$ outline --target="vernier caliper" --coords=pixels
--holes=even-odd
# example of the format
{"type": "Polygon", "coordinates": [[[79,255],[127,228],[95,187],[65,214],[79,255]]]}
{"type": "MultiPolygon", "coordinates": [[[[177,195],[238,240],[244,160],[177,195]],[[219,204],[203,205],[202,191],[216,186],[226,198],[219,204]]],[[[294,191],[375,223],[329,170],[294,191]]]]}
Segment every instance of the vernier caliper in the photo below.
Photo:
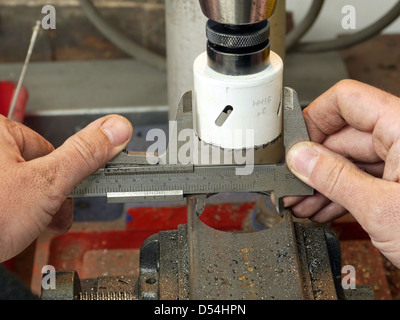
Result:
{"type": "MultiPolygon", "coordinates": [[[[162,158],[157,158],[154,165],[148,163],[149,157],[158,157],[155,155],[135,154],[124,151],[96,173],[89,177],[76,187],[71,196],[76,198],[95,197],[107,197],[109,203],[121,203],[181,200],[188,196],[238,192],[261,193],[267,193],[273,191],[277,200],[285,196],[298,195],[311,195],[313,190],[295,177],[288,169],[285,162],[265,165],[261,164],[254,164],[253,170],[248,174],[238,175],[237,170],[241,166],[231,165],[173,164],[163,163],[162,158]]],[[[296,92],[289,88],[285,88],[283,96],[284,130],[283,134],[284,146],[287,151],[295,143],[309,139],[296,92]]],[[[191,96],[189,91],[183,96],[177,112],[177,119],[178,129],[190,128],[192,123],[191,96]]],[[[278,208],[280,212],[283,208],[278,208]]]]}
{"type": "MultiPolygon", "coordinates": [[[[288,169],[285,162],[285,152],[296,142],[309,140],[308,134],[296,93],[291,89],[283,87],[283,60],[271,50],[269,38],[270,30],[268,19],[274,11],[277,0],[250,1],[246,0],[199,0],[204,14],[210,19],[206,25],[207,50],[196,59],[193,66],[194,90],[183,94],[178,108],[174,125],[170,125],[168,150],[164,153],[144,152],[140,154],[124,151],[104,167],[81,183],[72,193],[71,197],[107,197],[109,203],[120,203],[182,200],[189,196],[196,196],[200,203],[210,194],[241,192],[266,193],[273,191],[276,199],[281,199],[285,196],[313,194],[313,190],[295,177],[288,169]],[[236,160],[236,155],[251,155],[245,163],[236,160]],[[189,143],[181,138],[181,132],[190,132],[189,143]],[[182,152],[190,155],[181,159],[182,152]]],[[[277,200],[278,212],[282,212],[281,202],[277,200]]],[[[202,204],[197,213],[201,214],[202,204]]]]}

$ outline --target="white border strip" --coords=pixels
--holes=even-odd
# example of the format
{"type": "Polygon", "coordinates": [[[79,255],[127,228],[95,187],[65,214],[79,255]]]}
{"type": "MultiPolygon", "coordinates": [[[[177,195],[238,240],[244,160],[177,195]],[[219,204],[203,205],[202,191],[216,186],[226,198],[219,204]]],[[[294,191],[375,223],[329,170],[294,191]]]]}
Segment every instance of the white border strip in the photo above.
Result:
{"type": "MultiPolygon", "coordinates": [[[[11,7],[20,6],[32,7],[48,5],[52,5],[56,7],[77,7],[81,5],[78,0],[0,0],[0,6],[7,6],[11,7]]],[[[134,1],[120,0],[116,1],[102,0],[93,0],[95,6],[99,7],[118,8],[131,8],[142,7],[161,8],[165,7],[163,3],[150,3],[144,0],[139,1],[134,1]]]]}
{"type": "Polygon", "coordinates": [[[133,107],[118,107],[96,108],[69,109],[67,110],[63,109],[45,110],[40,110],[36,111],[26,112],[25,116],[62,116],[77,115],[100,114],[114,114],[123,113],[121,114],[132,113],[165,112],[169,110],[168,106],[135,106],[133,107]]]}

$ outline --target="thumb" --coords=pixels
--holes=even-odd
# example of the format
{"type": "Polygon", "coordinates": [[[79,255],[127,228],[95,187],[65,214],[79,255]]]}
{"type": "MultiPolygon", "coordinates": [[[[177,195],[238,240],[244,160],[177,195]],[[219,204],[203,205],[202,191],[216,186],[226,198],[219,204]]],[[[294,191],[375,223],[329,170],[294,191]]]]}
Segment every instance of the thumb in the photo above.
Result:
{"type": "Polygon", "coordinates": [[[379,197],[383,190],[388,189],[377,186],[390,182],[383,181],[368,174],[361,170],[354,164],[344,157],[331,151],[320,144],[309,142],[301,142],[292,147],[288,152],[286,158],[287,164],[289,168],[298,178],[318,191],[332,201],[342,206],[347,210],[352,213],[359,222],[363,222],[367,214],[372,208],[377,206],[377,198],[386,198],[386,196],[379,197]]]}
{"type": "Polygon", "coordinates": [[[111,115],[99,119],[91,123],[85,128],[68,139],[63,145],[47,156],[35,160],[37,169],[44,178],[47,184],[45,187],[47,196],[53,198],[67,197],[74,188],[82,181],[95,172],[122,151],[128,144],[132,136],[133,129],[131,123],[126,119],[117,115],[111,115]]]}

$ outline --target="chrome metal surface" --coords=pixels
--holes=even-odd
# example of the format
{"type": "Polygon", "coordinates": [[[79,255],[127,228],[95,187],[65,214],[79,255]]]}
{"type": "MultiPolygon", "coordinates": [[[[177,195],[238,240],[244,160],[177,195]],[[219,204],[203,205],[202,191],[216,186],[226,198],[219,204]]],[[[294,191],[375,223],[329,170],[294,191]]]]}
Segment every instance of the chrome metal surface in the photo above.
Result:
{"type": "Polygon", "coordinates": [[[215,71],[222,74],[234,76],[247,75],[258,73],[266,69],[270,63],[270,44],[268,40],[261,48],[253,52],[245,52],[237,53],[227,52],[222,49],[222,47],[214,46],[209,42],[207,48],[208,66],[215,71]]]}
{"type": "Polygon", "coordinates": [[[277,0],[200,0],[200,5],[205,16],[212,20],[223,24],[240,25],[252,24],[260,22],[269,18],[275,11],[277,0]]]}

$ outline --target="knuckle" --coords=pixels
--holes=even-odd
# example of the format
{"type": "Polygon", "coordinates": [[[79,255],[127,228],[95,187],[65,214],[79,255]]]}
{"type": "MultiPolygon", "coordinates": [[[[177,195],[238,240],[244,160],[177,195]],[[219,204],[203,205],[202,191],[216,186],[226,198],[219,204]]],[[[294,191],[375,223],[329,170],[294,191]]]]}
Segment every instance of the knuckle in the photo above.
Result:
{"type": "Polygon", "coordinates": [[[23,135],[20,124],[14,121],[7,119],[5,121],[5,126],[7,131],[9,135],[8,143],[13,146],[20,149],[22,151],[23,151],[25,147],[24,142],[23,135]]]}
{"type": "Polygon", "coordinates": [[[105,157],[102,152],[98,152],[96,147],[100,143],[93,143],[88,142],[85,138],[79,135],[74,135],[71,139],[72,146],[75,151],[76,156],[81,158],[86,165],[90,168],[97,168],[100,162],[104,161],[105,157]]]}
{"type": "Polygon", "coordinates": [[[52,162],[51,165],[46,163],[41,165],[40,167],[35,169],[36,175],[36,179],[38,182],[38,187],[50,202],[58,203],[64,199],[66,195],[64,190],[62,181],[60,181],[59,171],[61,170],[60,165],[56,162],[52,162]]]}
{"type": "Polygon", "coordinates": [[[349,79],[345,79],[341,80],[334,85],[334,88],[340,92],[341,91],[345,91],[349,88],[348,87],[357,83],[355,80],[349,79]]]}
{"type": "Polygon", "coordinates": [[[348,79],[344,79],[335,84],[332,89],[332,93],[333,93],[337,100],[342,101],[349,100],[349,99],[353,100],[358,98],[360,94],[359,90],[358,90],[360,85],[357,81],[348,79]]]}
{"type": "Polygon", "coordinates": [[[56,167],[47,165],[46,162],[25,162],[20,164],[14,169],[15,171],[13,185],[19,192],[21,198],[13,200],[19,201],[23,208],[27,205],[33,206],[50,215],[54,214],[59,206],[64,201],[66,197],[58,176],[56,167]]]}
{"type": "Polygon", "coordinates": [[[325,183],[324,181],[325,187],[325,195],[329,198],[333,200],[337,198],[338,193],[344,192],[343,191],[342,178],[345,174],[346,166],[345,164],[339,161],[336,161],[335,165],[327,169],[327,173],[325,183]]]}
{"type": "MultiPolygon", "coordinates": [[[[362,224],[364,228],[371,236],[382,239],[389,240],[385,238],[388,237],[390,239],[396,235],[397,235],[400,229],[400,211],[399,196],[395,195],[390,192],[390,196],[383,195],[374,199],[373,203],[369,205],[367,210],[365,210],[364,214],[364,218],[362,224]]],[[[396,193],[398,194],[400,188],[396,187],[396,193]]]]}

